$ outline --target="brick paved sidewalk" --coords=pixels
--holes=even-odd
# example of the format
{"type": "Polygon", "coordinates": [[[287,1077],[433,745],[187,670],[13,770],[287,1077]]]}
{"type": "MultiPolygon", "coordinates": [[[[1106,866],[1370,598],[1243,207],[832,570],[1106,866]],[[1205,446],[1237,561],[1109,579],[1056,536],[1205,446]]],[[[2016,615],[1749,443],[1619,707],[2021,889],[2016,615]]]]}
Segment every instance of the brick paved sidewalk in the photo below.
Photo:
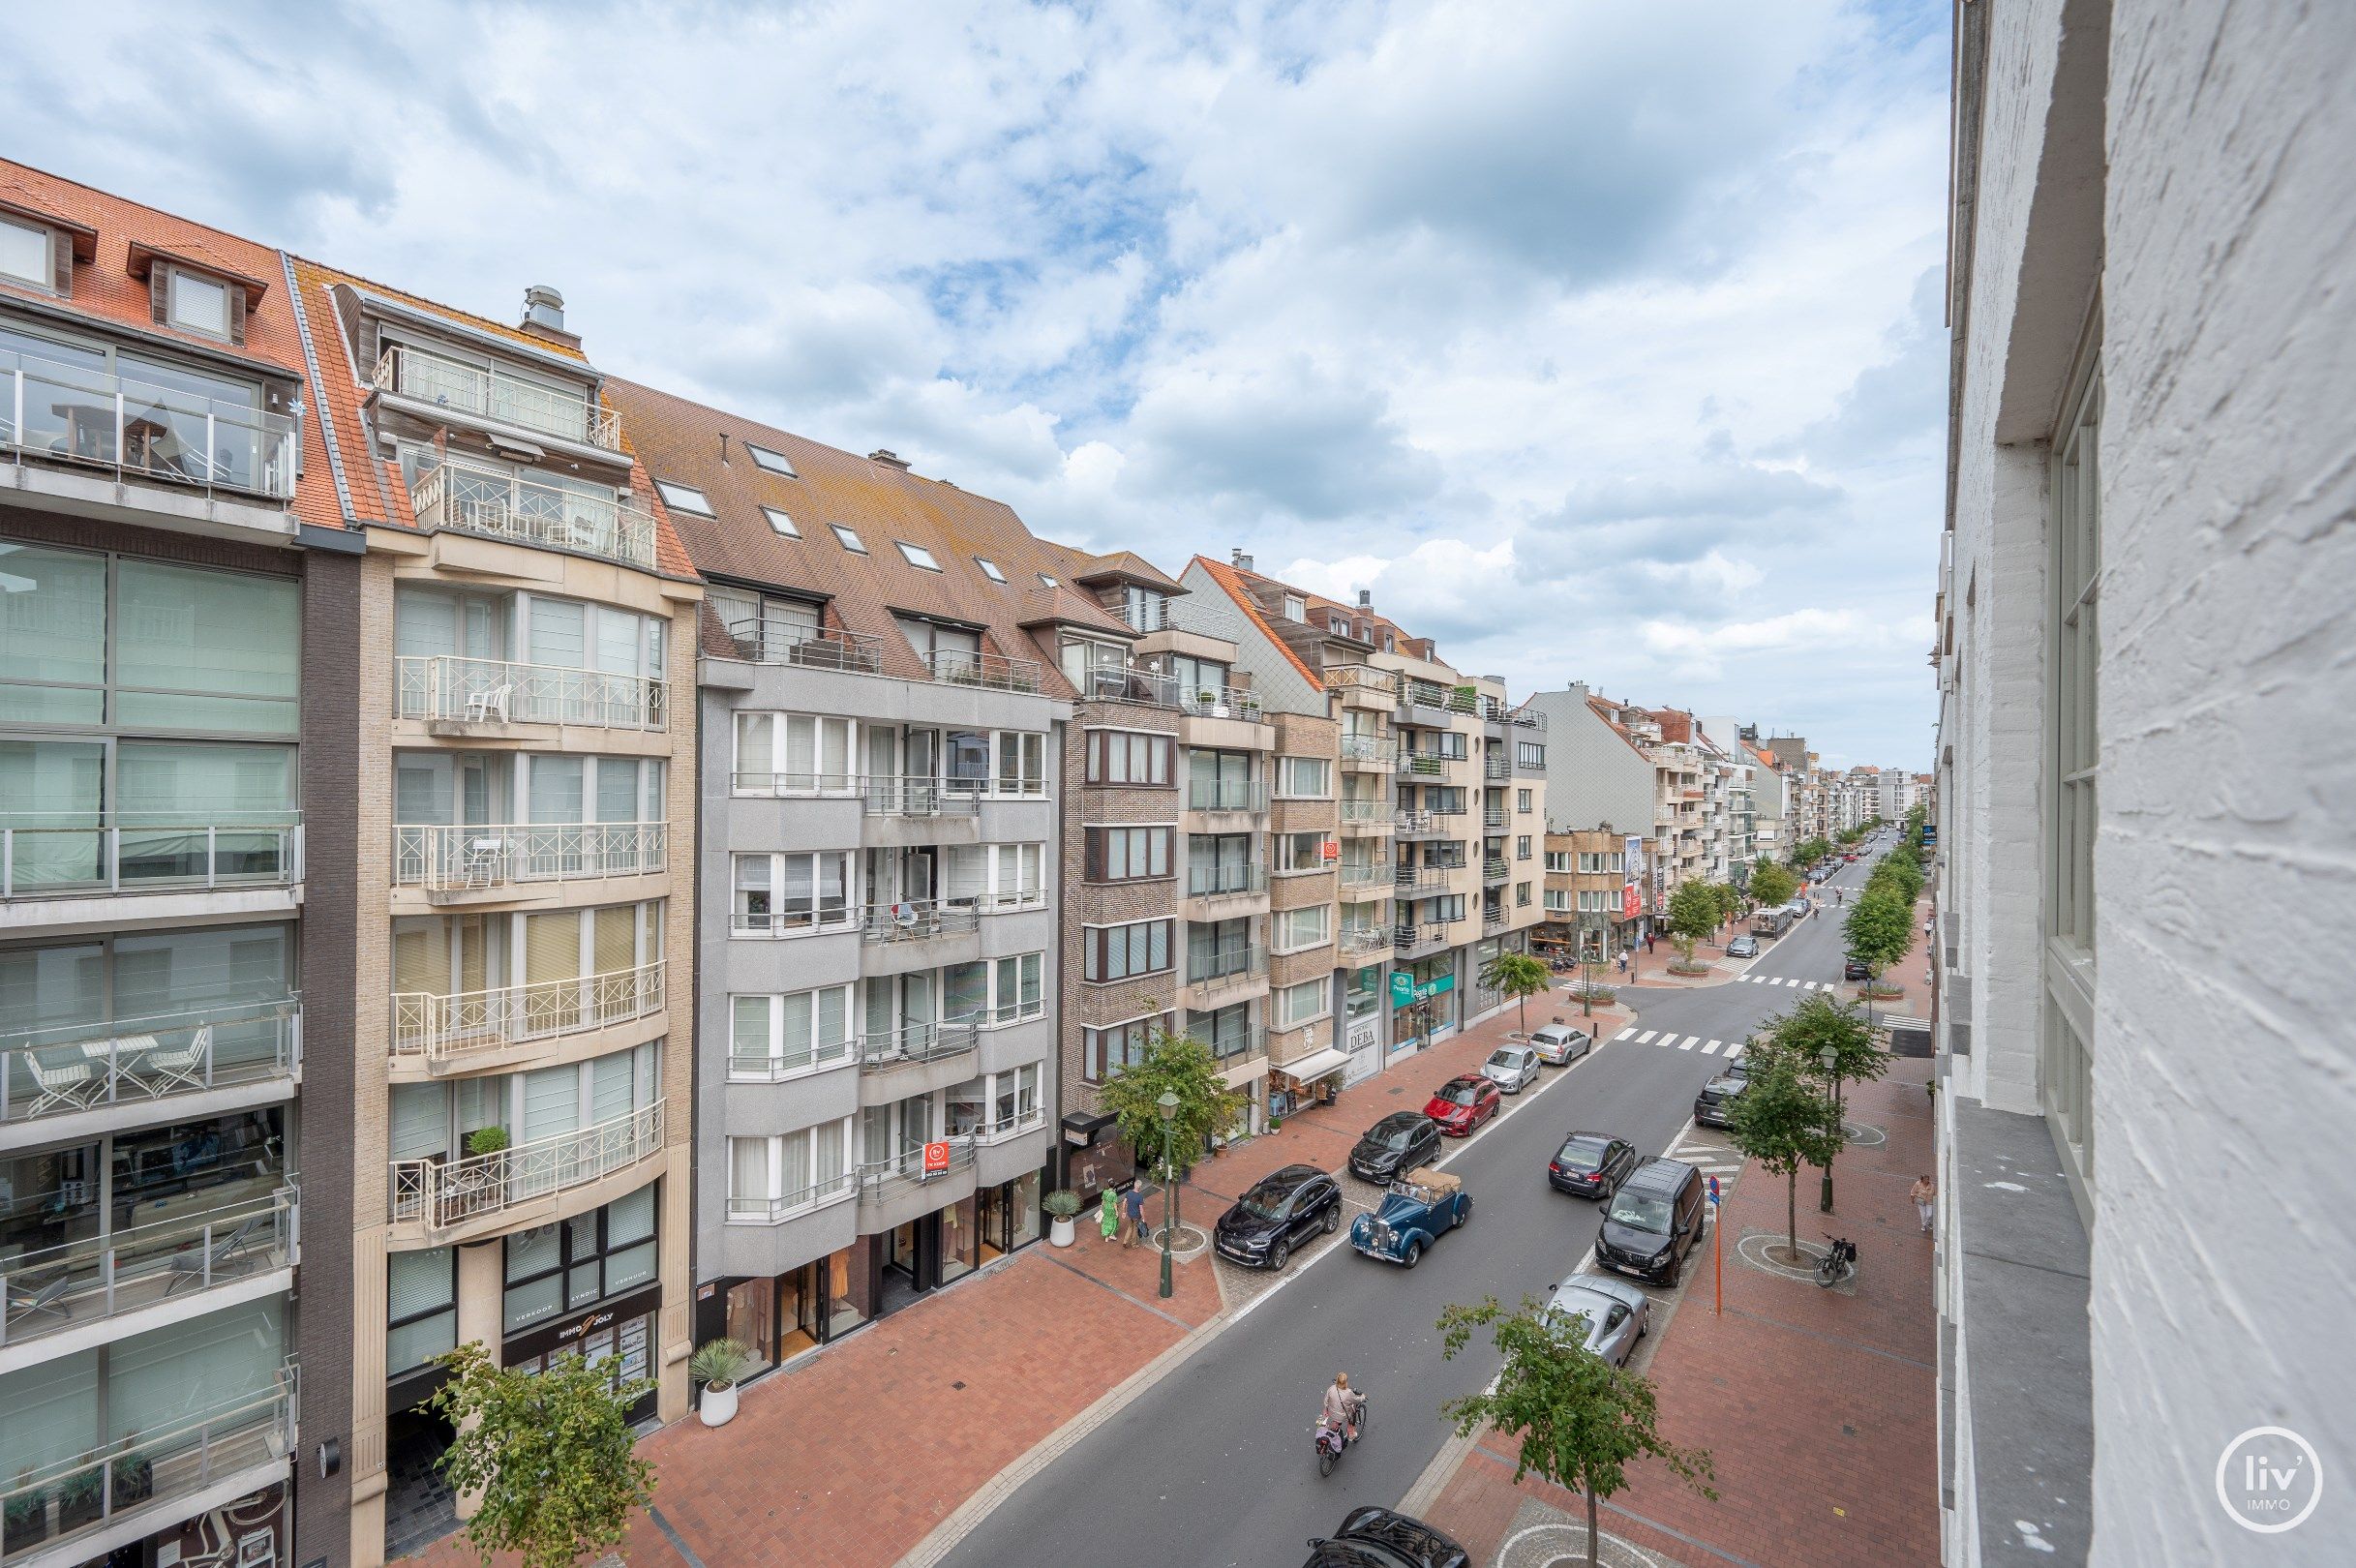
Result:
{"type": "MultiPolygon", "coordinates": [[[[1858,1243],[1859,1271],[1855,1286],[1827,1291],[1743,1262],[1738,1244],[1744,1236],[1780,1240],[1785,1231],[1785,1184],[1750,1165],[1731,1190],[1724,1214],[1725,1314],[1713,1314],[1707,1257],[1695,1267],[1647,1371],[1657,1389],[1662,1432],[1672,1441],[1711,1451],[1719,1500],[1692,1493],[1658,1464],[1642,1466],[1603,1514],[1603,1529],[1672,1562],[1709,1568],[1878,1568],[1938,1561],[1935,1322],[1931,1300],[1931,1238],[1922,1236],[1906,1190],[1932,1162],[1926,1062],[1901,1061],[1884,1082],[1850,1089],[1847,1119],[1882,1131],[1886,1142],[1849,1147],[1835,1162],[1836,1213],[1818,1215],[1814,1173],[1801,1174],[1798,1222],[1803,1243],[1828,1230],[1858,1243]]],[[[1506,1536],[1556,1512],[1583,1524],[1584,1500],[1532,1477],[1513,1486],[1513,1444],[1491,1432],[1465,1454],[1429,1510],[1431,1520],[1465,1543],[1482,1568],[1497,1563],[1506,1536]]]]}

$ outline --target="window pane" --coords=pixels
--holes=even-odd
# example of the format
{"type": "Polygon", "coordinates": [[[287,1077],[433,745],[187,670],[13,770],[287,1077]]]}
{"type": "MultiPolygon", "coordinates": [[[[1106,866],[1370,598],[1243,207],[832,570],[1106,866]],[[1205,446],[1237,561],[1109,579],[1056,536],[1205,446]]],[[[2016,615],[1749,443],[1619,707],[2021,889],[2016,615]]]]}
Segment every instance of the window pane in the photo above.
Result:
{"type": "MultiPolygon", "coordinates": [[[[26,680],[99,685],[105,680],[106,560],[101,557],[0,541],[0,682],[26,680]]],[[[0,718],[95,723],[103,718],[100,693],[36,693],[0,683],[0,718]]]]}
{"type": "Polygon", "coordinates": [[[295,728],[300,635],[299,588],[292,580],[201,569],[126,558],[117,565],[117,683],[128,688],[207,694],[192,706],[182,704],[179,718],[157,720],[177,728],[261,728],[289,735],[295,728]],[[257,716],[277,715],[274,723],[227,724],[210,701],[213,696],[281,700],[283,707],[239,704],[226,711],[257,716]]]}

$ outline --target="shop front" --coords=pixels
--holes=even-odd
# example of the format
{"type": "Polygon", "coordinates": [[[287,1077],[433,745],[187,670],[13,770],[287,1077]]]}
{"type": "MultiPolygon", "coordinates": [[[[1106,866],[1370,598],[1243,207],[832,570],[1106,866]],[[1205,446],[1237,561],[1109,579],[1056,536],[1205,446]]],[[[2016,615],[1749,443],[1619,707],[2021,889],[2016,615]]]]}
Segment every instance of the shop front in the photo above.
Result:
{"type": "Polygon", "coordinates": [[[1391,970],[1389,999],[1392,1011],[1390,1058],[1394,1060],[1453,1037],[1461,1023],[1456,974],[1456,954],[1450,951],[1391,970]]]}
{"type": "Polygon", "coordinates": [[[698,1292],[698,1342],[724,1336],[745,1346],[763,1372],[843,1336],[873,1318],[876,1298],[862,1245],[856,1245],[771,1277],[727,1279],[703,1285],[698,1292]]]}
{"type": "Polygon", "coordinates": [[[1066,1171],[1064,1186],[1077,1195],[1084,1204],[1094,1204],[1104,1190],[1124,1188],[1139,1175],[1135,1153],[1119,1131],[1117,1120],[1111,1113],[1072,1112],[1063,1115],[1060,1125],[1066,1171]]]}

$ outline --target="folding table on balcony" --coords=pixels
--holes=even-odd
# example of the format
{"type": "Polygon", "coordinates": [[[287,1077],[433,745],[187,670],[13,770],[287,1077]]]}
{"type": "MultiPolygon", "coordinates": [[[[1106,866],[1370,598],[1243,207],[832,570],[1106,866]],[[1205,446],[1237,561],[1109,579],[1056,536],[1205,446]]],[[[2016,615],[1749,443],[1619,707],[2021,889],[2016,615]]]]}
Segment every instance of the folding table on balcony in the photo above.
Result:
{"type": "Polygon", "coordinates": [[[177,1090],[195,1091],[203,1088],[204,1066],[212,1053],[213,1026],[209,1023],[198,1027],[184,1045],[165,1046],[152,1036],[128,1037],[121,1042],[125,1047],[137,1049],[130,1070],[152,1097],[160,1097],[177,1090]]]}

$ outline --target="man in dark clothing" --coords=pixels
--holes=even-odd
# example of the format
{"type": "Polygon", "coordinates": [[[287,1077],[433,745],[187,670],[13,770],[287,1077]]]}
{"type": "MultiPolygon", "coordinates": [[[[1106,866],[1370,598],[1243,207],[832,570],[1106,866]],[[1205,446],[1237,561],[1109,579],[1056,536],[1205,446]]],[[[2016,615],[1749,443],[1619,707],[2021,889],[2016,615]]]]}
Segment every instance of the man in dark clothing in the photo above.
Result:
{"type": "Polygon", "coordinates": [[[1141,1181],[1133,1184],[1124,1197],[1126,1216],[1129,1221],[1129,1235],[1127,1246],[1133,1248],[1138,1245],[1143,1237],[1145,1228],[1143,1185],[1141,1181]]]}

